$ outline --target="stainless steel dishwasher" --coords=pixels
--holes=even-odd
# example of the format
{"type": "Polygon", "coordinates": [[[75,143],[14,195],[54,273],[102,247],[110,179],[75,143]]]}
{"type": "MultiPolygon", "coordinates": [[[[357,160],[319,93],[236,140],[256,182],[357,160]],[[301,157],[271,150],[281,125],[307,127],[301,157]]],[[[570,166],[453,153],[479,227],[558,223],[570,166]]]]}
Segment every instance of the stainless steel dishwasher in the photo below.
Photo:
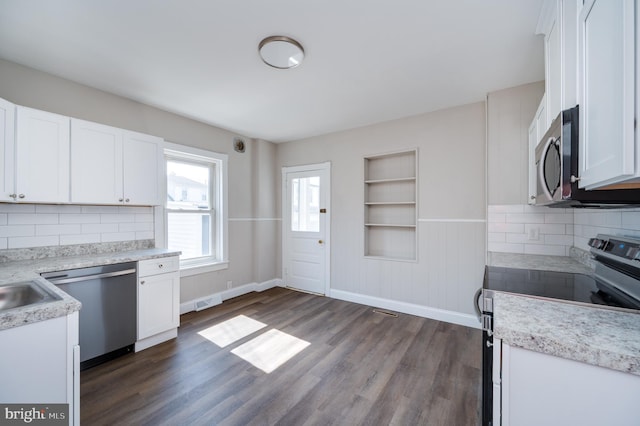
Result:
{"type": "Polygon", "coordinates": [[[47,273],[41,275],[83,304],[79,314],[79,334],[81,370],[83,370],[132,351],[137,332],[137,297],[136,262],[131,262],[47,273]]]}

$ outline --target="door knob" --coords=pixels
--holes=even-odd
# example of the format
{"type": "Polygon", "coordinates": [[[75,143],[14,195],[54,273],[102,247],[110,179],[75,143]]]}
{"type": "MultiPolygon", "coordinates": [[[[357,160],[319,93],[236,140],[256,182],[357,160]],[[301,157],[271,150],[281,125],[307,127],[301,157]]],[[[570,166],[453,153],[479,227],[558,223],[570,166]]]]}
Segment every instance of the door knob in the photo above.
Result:
{"type": "Polygon", "coordinates": [[[20,194],[19,193],[18,198],[23,199],[25,198],[25,195],[24,194],[20,194]]]}
{"type": "Polygon", "coordinates": [[[319,240],[318,242],[319,244],[323,244],[323,240],[319,240]]]}

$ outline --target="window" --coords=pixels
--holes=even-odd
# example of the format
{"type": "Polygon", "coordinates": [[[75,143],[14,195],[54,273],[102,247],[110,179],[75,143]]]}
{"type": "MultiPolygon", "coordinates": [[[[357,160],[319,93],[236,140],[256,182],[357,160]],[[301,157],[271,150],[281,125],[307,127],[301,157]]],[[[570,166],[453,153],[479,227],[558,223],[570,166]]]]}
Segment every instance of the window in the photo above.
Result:
{"type": "Polygon", "coordinates": [[[319,196],[320,176],[312,176],[314,177],[296,178],[292,179],[291,227],[292,231],[311,232],[319,232],[319,196]]]}
{"type": "Polygon", "coordinates": [[[226,267],[227,261],[227,218],[225,210],[226,204],[226,155],[172,144],[166,144],[165,152],[167,192],[165,216],[167,248],[181,251],[181,269],[188,269],[206,267],[207,270],[214,270],[226,267]]]}

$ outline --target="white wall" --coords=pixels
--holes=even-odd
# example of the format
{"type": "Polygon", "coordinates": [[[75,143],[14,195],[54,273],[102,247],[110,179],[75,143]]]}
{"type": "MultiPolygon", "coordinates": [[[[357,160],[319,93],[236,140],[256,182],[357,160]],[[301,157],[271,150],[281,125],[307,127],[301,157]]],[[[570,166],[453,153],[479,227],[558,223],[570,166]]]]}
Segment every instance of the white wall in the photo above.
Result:
{"type": "MultiPolygon", "coordinates": [[[[229,269],[216,272],[186,277],[181,281],[181,301],[185,302],[227,289],[227,281],[232,281],[235,286],[276,278],[276,267],[278,256],[273,248],[267,250],[256,248],[255,242],[259,241],[262,248],[279,232],[278,220],[263,221],[265,215],[271,219],[275,216],[273,202],[275,198],[275,179],[273,173],[275,158],[275,146],[268,142],[245,139],[247,148],[245,153],[238,153],[233,150],[234,133],[76,83],[6,61],[0,59],[0,97],[17,104],[162,137],[167,141],[222,153],[229,154],[229,269]]],[[[118,229],[131,229],[126,216],[116,220],[118,229]]],[[[65,231],[60,227],[60,242],[73,242],[61,237],[65,231]]],[[[97,220],[84,216],[77,221],[97,220]]],[[[100,232],[102,240],[108,237],[106,232],[100,232]]],[[[0,214],[0,221],[9,220],[0,214]]],[[[30,209],[44,209],[31,205],[30,209]]],[[[85,210],[77,214],[85,215],[85,210]]],[[[128,238],[130,233],[121,237],[128,238]]],[[[60,217],[65,213],[59,212],[60,217]]]]}
{"type": "Polygon", "coordinates": [[[475,103],[454,108],[351,130],[277,145],[277,168],[330,161],[332,177],[331,200],[331,292],[333,296],[368,302],[380,299],[410,305],[419,313],[434,316],[442,314],[439,310],[466,315],[468,320],[473,314],[473,293],[481,286],[485,259],[486,212],[485,189],[485,103],[475,103]],[[376,154],[415,148],[419,149],[418,212],[418,262],[406,262],[368,259],[364,257],[364,157],[376,154]]]}
{"type": "Polygon", "coordinates": [[[487,126],[487,171],[488,205],[524,204],[528,202],[528,130],[544,92],[544,82],[542,81],[488,93],[487,106],[488,115],[487,126]]]}

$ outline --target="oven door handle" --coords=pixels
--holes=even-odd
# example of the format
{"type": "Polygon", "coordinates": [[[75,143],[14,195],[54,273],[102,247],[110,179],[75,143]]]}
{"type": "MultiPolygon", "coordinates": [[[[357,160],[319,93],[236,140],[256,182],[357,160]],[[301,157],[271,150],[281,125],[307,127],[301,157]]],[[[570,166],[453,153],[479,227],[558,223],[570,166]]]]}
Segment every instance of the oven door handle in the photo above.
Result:
{"type": "Polygon", "coordinates": [[[482,295],[482,291],[483,289],[481,286],[476,292],[474,296],[474,307],[479,321],[481,322],[482,312],[480,308],[480,299],[482,295]]]}

